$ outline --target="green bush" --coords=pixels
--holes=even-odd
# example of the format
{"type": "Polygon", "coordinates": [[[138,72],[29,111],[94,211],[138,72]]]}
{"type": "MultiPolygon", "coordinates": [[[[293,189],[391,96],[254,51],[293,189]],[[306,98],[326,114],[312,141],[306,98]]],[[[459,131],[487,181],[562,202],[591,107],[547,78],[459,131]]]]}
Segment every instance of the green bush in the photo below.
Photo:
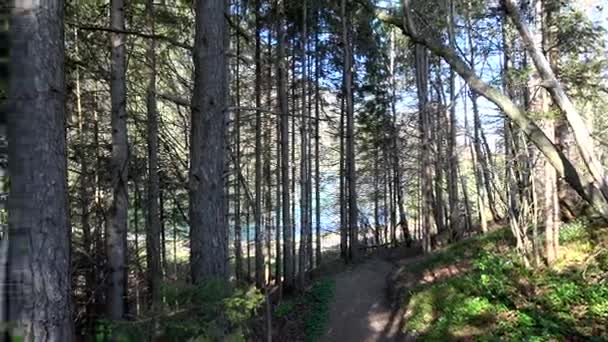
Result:
{"type": "Polygon", "coordinates": [[[584,240],[589,238],[588,229],[589,224],[587,220],[583,219],[577,219],[573,221],[563,225],[560,229],[559,236],[560,243],[565,244],[571,242],[584,240]]]}
{"type": "Polygon", "coordinates": [[[285,318],[294,311],[295,305],[293,301],[288,300],[280,303],[276,306],[274,312],[276,317],[279,318],[285,318]]]}
{"type": "Polygon", "coordinates": [[[118,341],[131,342],[148,340],[154,334],[159,335],[169,341],[244,341],[248,331],[248,323],[255,313],[256,309],[264,302],[264,296],[255,287],[245,288],[233,288],[230,283],[223,280],[215,279],[203,283],[197,286],[185,284],[165,284],[163,288],[168,303],[178,303],[180,313],[176,314],[159,315],[155,325],[151,319],[133,322],[113,322],[103,321],[98,324],[97,341],[109,341],[108,337],[113,334],[119,336],[118,341]]]}

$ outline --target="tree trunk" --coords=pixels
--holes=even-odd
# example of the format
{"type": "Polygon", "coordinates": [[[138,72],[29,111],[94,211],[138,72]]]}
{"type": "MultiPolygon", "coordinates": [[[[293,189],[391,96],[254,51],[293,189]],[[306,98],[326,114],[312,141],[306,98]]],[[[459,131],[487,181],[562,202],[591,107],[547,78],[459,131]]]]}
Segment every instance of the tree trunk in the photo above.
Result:
{"type": "Polygon", "coordinates": [[[339,188],[340,224],[339,230],[340,234],[340,252],[341,258],[346,262],[348,258],[348,235],[347,198],[348,198],[346,186],[347,186],[346,179],[345,154],[345,117],[346,113],[345,106],[345,94],[344,87],[342,87],[341,110],[340,114],[339,131],[340,146],[339,149],[339,176],[340,180],[339,188]]]}
{"type": "Polygon", "coordinates": [[[7,116],[9,172],[11,176],[8,203],[8,258],[7,262],[8,272],[4,292],[8,294],[8,319],[16,325],[10,340],[39,341],[70,341],[74,339],[73,320],[71,308],[70,239],[70,224],[68,206],[66,135],[65,131],[64,36],[63,22],[64,14],[64,3],[60,0],[34,1],[16,1],[12,10],[10,33],[11,45],[9,95],[12,106],[7,116]]]}
{"type": "MultiPolygon", "coordinates": [[[[261,113],[258,109],[255,115],[255,205],[254,214],[255,224],[254,228],[255,240],[255,274],[256,286],[261,289],[264,285],[264,258],[262,245],[263,241],[261,222],[262,180],[262,163],[261,156],[262,152],[261,139],[262,132],[261,113]]],[[[255,100],[256,108],[261,108],[261,89],[262,77],[261,44],[261,38],[260,33],[261,29],[261,0],[256,0],[255,5],[256,24],[255,43],[255,100]]]]}
{"type": "Polygon", "coordinates": [[[277,64],[277,92],[280,113],[281,141],[281,170],[282,198],[283,240],[284,290],[287,292],[293,290],[294,285],[293,251],[292,247],[293,243],[290,214],[290,200],[289,191],[290,187],[289,178],[289,116],[287,92],[287,72],[285,64],[285,48],[286,34],[284,26],[285,16],[284,0],[277,0],[277,29],[276,27],[278,41],[276,62],[277,64]]]}
{"type": "MultiPolygon", "coordinates": [[[[235,255],[235,275],[237,282],[243,281],[243,259],[242,236],[241,211],[241,184],[239,178],[242,173],[241,168],[241,110],[237,109],[234,114],[235,116],[235,154],[235,170],[236,178],[234,185],[235,231],[234,243],[235,255]]],[[[240,34],[236,33],[236,52],[237,56],[235,60],[236,66],[235,77],[236,79],[235,94],[236,107],[241,108],[241,74],[240,67],[241,45],[240,34]]],[[[241,3],[239,0],[237,7],[237,13],[240,23],[241,7],[241,3]]],[[[246,279],[251,275],[248,273],[246,279]]]]}
{"type": "MultiPolygon", "coordinates": [[[[112,202],[109,214],[109,225],[107,233],[107,253],[109,272],[109,285],[107,297],[107,303],[108,317],[113,320],[123,320],[126,310],[127,254],[128,189],[128,175],[129,153],[127,126],[126,97],[126,35],[115,31],[111,35],[111,81],[110,85],[111,93],[112,156],[111,160],[112,170],[112,202]]],[[[111,0],[111,29],[119,31],[125,29],[125,7],[124,0],[111,0]]]]}
{"type": "MultiPolygon", "coordinates": [[[[321,207],[320,198],[321,194],[320,189],[320,132],[319,128],[320,112],[320,105],[321,95],[320,90],[321,68],[321,59],[319,39],[319,34],[317,29],[315,32],[315,123],[314,127],[315,131],[315,216],[316,248],[316,267],[321,266],[322,256],[321,227],[321,207]]],[[[316,19],[320,22],[320,17],[316,19]]],[[[319,12],[316,16],[320,16],[319,12]]]]}
{"type": "MultiPolygon", "coordinates": [[[[275,275],[278,284],[280,282],[283,268],[282,261],[281,227],[281,212],[282,178],[281,174],[282,170],[281,133],[282,125],[282,114],[276,118],[276,161],[275,176],[276,184],[275,195],[276,199],[275,208],[275,252],[276,256],[275,261],[275,275]]],[[[269,88],[268,86],[269,98],[269,108],[271,104],[271,97],[272,87],[270,86],[272,83],[272,65],[269,64],[268,76],[269,88]]],[[[272,46],[271,41],[269,40],[269,59],[270,61],[272,46]]],[[[279,112],[283,109],[279,108],[279,112]]],[[[271,36],[272,32],[268,35],[271,36]]]]}
{"type": "MultiPolygon", "coordinates": [[[[147,94],[148,166],[148,190],[147,231],[146,240],[148,275],[149,299],[153,309],[157,309],[161,301],[160,289],[162,277],[160,254],[160,227],[159,192],[160,190],[158,168],[158,119],[156,99],[156,43],[154,39],[150,39],[146,60],[149,68],[149,76],[147,94]]],[[[154,0],[147,0],[146,8],[151,34],[155,35],[154,4],[154,0]]]]}
{"type": "Polygon", "coordinates": [[[227,3],[223,0],[196,1],[196,26],[194,57],[194,91],[192,107],[191,158],[189,181],[191,253],[191,269],[193,283],[198,284],[213,277],[228,279],[228,261],[226,207],[224,196],[224,174],[226,146],[225,137],[225,118],[227,87],[227,62],[226,52],[227,32],[225,15],[227,3]]]}
{"type": "MultiPolygon", "coordinates": [[[[488,220],[486,216],[486,189],[484,185],[484,175],[480,159],[481,151],[479,141],[479,136],[480,124],[477,101],[477,95],[473,93],[470,95],[471,99],[474,118],[474,127],[473,144],[469,143],[471,156],[475,175],[476,185],[476,193],[478,212],[480,222],[481,232],[485,234],[488,230],[488,220]]],[[[467,135],[469,133],[467,115],[465,106],[465,131],[467,135]]],[[[470,139],[465,138],[465,142],[470,139]]]]}
{"type": "Polygon", "coordinates": [[[346,155],[348,191],[348,209],[349,231],[349,260],[357,260],[359,252],[358,239],[358,215],[356,187],[357,183],[356,172],[354,132],[354,109],[352,89],[353,88],[352,61],[352,51],[350,39],[350,21],[347,14],[347,0],[341,0],[342,38],[343,49],[344,77],[345,108],[346,116],[346,155]]]}
{"type": "MultiPolygon", "coordinates": [[[[458,156],[456,152],[457,148],[457,129],[456,106],[457,97],[456,90],[456,75],[453,67],[450,67],[449,82],[449,94],[450,98],[449,109],[449,135],[447,151],[448,165],[448,198],[450,214],[449,217],[449,223],[450,235],[452,239],[456,238],[461,232],[458,231],[459,223],[459,213],[458,170],[458,156]]],[[[456,48],[455,19],[455,7],[454,0],[450,0],[448,14],[448,28],[449,44],[452,49],[456,48]]]]}
{"type": "Polygon", "coordinates": [[[309,114],[307,111],[307,57],[306,53],[307,45],[307,0],[302,0],[302,31],[301,35],[302,43],[302,50],[301,54],[302,64],[302,75],[301,122],[300,129],[301,135],[300,156],[300,231],[299,270],[299,287],[304,289],[306,278],[308,259],[312,255],[308,255],[308,240],[309,236],[308,231],[309,222],[308,207],[308,151],[307,147],[308,143],[308,122],[307,118],[309,114]]]}

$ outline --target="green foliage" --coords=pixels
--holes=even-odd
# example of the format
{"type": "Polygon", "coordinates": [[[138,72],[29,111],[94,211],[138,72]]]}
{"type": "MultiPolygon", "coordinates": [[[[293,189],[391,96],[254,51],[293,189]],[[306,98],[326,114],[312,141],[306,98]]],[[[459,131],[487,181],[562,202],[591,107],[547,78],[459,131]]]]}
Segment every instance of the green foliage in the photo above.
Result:
{"type": "MultiPolygon", "coordinates": [[[[254,287],[246,288],[234,288],[226,281],[214,279],[197,286],[185,284],[164,284],[163,288],[168,303],[176,303],[180,306],[176,312],[163,315],[157,320],[158,325],[157,334],[169,341],[244,341],[248,331],[248,323],[255,313],[256,309],[265,301],[262,293],[254,287]]],[[[105,321],[99,322],[98,327],[97,341],[105,341],[113,334],[121,341],[128,342],[146,340],[154,330],[151,320],[143,320],[139,322],[118,323],[105,321]]]]}
{"type": "MultiPolygon", "coordinates": [[[[519,263],[517,258],[512,252],[489,248],[490,244],[497,244],[505,234],[492,235],[463,242],[433,255],[424,264],[423,268],[417,268],[414,274],[420,274],[430,268],[445,267],[453,264],[464,256],[463,250],[475,251],[469,255],[470,269],[436,283],[424,284],[411,289],[404,304],[406,309],[405,330],[422,341],[450,340],[473,337],[478,340],[515,340],[538,341],[573,339],[590,339],[594,336],[608,333],[608,287],[600,281],[592,281],[592,272],[604,272],[587,269],[587,277],[583,276],[583,270],[575,264],[558,271],[547,269],[529,270],[519,263]],[[455,257],[456,261],[449,259],[455,257]]],[[[577,241],[588,238],[587,223],[578,221],[564,227],[565,241],[577,241]]]]}
{"type": "Polygon", "coordinates": [[[291,301],[287,300],[280,303],[275,307],[275,311],[274,312],[276,317],[281,319],[286,317],[295,310],[295,305],[293,301],[291,301]]]}
{"type": "Polygon", "coordinates": [[[584,219],[578,219],[564,225],[560,228],[559,237],[560,243],[564,244],[571,242],[584,240],[589,238],[588,229],[589,223],[584,219]]]}
{"type": "Polygon", "coordinates": [[[311,309],[305,321],[306,336],[306,340],[311,342],[316,341],[322,336],[329,318],[329,313],[330,307],[335,291],[335,283],[332,279],[326,278],[318,281],[314,284],[307,296],[307,300],[310,306],[311,304],[311,309]]]}

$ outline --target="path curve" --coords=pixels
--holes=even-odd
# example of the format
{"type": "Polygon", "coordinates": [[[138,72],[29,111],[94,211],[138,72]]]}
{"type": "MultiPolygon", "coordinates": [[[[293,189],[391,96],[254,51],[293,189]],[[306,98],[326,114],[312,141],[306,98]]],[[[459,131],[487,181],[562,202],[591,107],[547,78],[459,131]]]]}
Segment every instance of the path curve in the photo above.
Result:
{"type": "Polygon", "coordinates": [[[402,314],[397,310],[393,310],[387,299],[386,279],[393,268],[392,264],[379,258],[374,258],[347,270],[335,276],[336,288],[334,301],[330,313],[329,328],[320,341],[325,342],[366,342],[389,341],[401,341],[405,339],[399,335],[402,314]]]}

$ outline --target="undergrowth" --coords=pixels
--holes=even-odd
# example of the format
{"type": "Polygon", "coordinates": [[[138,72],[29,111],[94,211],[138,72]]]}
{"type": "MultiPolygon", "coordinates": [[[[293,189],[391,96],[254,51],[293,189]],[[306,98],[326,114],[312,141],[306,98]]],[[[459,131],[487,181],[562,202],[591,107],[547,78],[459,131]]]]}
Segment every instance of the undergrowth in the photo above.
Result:
{"type": "Polygon", "coordinates": [[[314,342],[319,340],[323,334],[328,323],[330,307],[334,297],[335,289],[335,283],[333,279],[329,278],[321,278],[315,282],[309,290],[298,296],[283,301],[274,308],[274,317],[284,323],[291,323],[297,326],[292,333],[297,333],[304,332],[304,336],[281,336],[282,339],[304,340],[308,342],[314,342]]]}
{"type": "Polygon", "coordinates": [[[607,341],[608,332],[608,256],[605,252],[608,245],[608,229],[590,230],[584,221],[577,221],[563,227],[560,232],[560,240],[564,245],[561,250],[562,258],[553,268],[527,269],[519,261],[512,248],[504,248],[511,244],[509,230],[499,230],[481,237],[461,242],[430,256],[417,265],[406,270],[402,277],[415,277],[420,279],[431,270],[445,268],[465,259],[471,267],[449,278],[421,284],[409,289],[404,299],[406,333],[420,341],[459,340],[474,338],[481,341],[508,340],[544,341],[553,340],[570,340],[607,341]]]}
{"type": "Polygon", "coordinates": [[[308,295],[308,299],[311,310],[305,321],[306,341],[314,342],[318,340],[323,334],[329,319],[329,312],[331,303],[334,296],[335,287],[335,283],[332,279],[326,278],[315,283],[308,295]]]}
{"type": "Polygon", "coordinates": [[[264,301],[264,295],[254,287],[242,288],[233,288],[229,282],[221,280],[211,280],[197,286],[186,284],[166,284],[163,289],[166,302],[178,307],[171,310],[167,309],[155,316],[132,322],[111,322],[105,321],[99,322],[97,330],[96,341],[108,341],[131,342],[152,340],[201,342],[224,341],[246,341],[248,334],[248,322],[254,317],[256,310],[264,301]]]}

